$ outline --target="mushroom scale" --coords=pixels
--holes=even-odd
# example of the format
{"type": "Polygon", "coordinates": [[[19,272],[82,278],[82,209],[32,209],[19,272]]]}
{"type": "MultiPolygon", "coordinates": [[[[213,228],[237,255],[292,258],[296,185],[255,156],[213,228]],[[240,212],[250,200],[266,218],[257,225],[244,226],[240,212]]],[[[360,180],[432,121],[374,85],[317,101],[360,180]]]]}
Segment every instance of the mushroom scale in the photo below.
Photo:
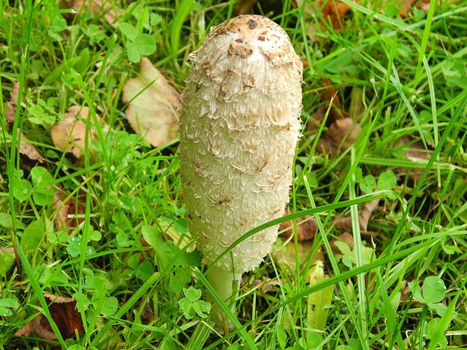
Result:
{"type": "MultiPolygon", "coordinates": [[[[200,48],[189,56],[192,64],[182,97],[180,151],[182,183],[187,214],[190,219],[189,229],[196,240],[198,249],[211,261],[215,259],[236,240],[250,230],[266,222],[283,215],[289,199],[294,153],[300,130],[302,62],[295,53],[288,36],[280,26],[263,16],[250,15],[236,17],[213,28],[200,48]]],[[[217,269],[234,272],[236,278],[259,265],[277,237],[278,225],[264,230],[245,240],[232,250],[232,255],[226,255],[217,262],[217,269]]]]}

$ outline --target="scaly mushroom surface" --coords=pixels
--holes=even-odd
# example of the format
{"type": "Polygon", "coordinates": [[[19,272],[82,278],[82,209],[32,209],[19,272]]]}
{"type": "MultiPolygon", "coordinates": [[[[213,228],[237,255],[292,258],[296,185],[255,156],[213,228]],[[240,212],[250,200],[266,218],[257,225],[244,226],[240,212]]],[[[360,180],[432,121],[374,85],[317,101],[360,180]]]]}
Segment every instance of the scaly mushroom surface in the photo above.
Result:
{"type": "MultiPolygon", "coordinates": [[[[294,153],[300,130],[302,62],[295,53],[287,34],[279,25],[262,16],[250,15],[236,17],[212,28],[203,45],[190,56],[191,66],[182,97],[180,152],[182,181],[187,214],[190,220],[189,229],[196,240],[198,248],[209,261],[213,261],[229,246],[248,231],[268,221],[282,216],[289,199],[294,153]]],[[[278,225],[264,230],[245,240],[217,262],[209,276],[211,282],[226,300],[230,297],[227,284],[239,279],[241,274],[257,267],[269,252],[277,236],[278,225]]]]}

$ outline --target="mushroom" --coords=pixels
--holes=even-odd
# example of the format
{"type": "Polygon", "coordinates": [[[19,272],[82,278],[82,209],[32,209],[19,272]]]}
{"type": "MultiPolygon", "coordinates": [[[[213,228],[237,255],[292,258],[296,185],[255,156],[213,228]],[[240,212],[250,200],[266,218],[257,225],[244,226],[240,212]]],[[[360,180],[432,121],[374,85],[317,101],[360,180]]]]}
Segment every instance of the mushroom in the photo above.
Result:
{"type": "Polygon", "coordinates": [[[187,216],[190,220],[189,229],[196,241],[197,247],[211,263],[207,278],[223,300],[232,302],[233,285],[239,282],[242,273],[247,272],[258,266],[270,251],[278,233],[278,225],[270,227],[244,240],[222,258],[217,259],[230,245],[250,230],[273,219],[283,216],[289,197],[295,148],[300,132],[302,62],[295,52],[285,31],[270,19],[255,15],[248,15],[234,18],[212,28],[203,45],[190,55],[191,66],[182,97],[180,149],[181,172],[187,216]]]}

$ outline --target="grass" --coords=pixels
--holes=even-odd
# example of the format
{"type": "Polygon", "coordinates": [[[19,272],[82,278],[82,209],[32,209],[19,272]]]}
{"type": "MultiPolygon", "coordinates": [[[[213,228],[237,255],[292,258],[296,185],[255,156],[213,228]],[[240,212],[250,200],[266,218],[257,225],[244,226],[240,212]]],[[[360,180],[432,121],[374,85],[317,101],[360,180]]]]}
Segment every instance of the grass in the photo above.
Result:
{"type": "MultiPolygon", "coordinates": [[[[434,1],[428,13],[414,6],[406,17],[400,18],[396,4],[377,8],[368,1],[343,1],[350,9],[337,30],[318,9],[312,17],[306,7],[297,7],[290,2],[259,2],[260,11],[285,27],[297,52],[306,63],[303,87],[303,126],[322,112],[323,120],[317,128],[304,128],[297,153],[289,214],[245,233],[232,247],[266,227],[292,220],[295,234],[286,248],[283,235],[275,245],[276,251],[286,251],[293,265],[271,254],[260,267],[244,276],[237,299],[237,316],[223,303],[219,303],[234,327],[226,332],[214,328],[200,308],[221,300],[205,278],[206,268],[189,235],[182,199],[176,140],[156,149],[132,132],[126,121],[121,96],[124,83],[139,70],[126,52],[126,35],[84,7],[77,16],[70,8],[58,8],[54,1],[0,1],[0,333],[0,349],[66,348],[193,349],[453,349],[466,345],[466,172],[465,152],[467,101],[465,70],[466,4],[461,1],[434,1]],[[110,131],[97,127],[98,139],[87,144],[83,159],[76,159],[54,146],[49,131],[71,105],[89,106],[91,117],[100,116],[110,131]],[[336,117],[324,93],[330,89],[322,80],[329,79],[337,106],[362,127],[351,148],[328,154],[319,151],[336,117]],[[70,214],[78,218],[74,228],[56,226],[57,209],[52,203],[57,187],[64,193],[63,203],[74,203],[70,214]],[[20,337],[14,334],[41,313],[48,321],[57,340],[46,339],[38,333],[20,337]],[[353,247],[346,253],[335,249],[336,238],[344,232],[334,224],[337,216],[350,216],[353,247]],[[304,242],[298,240],[299,217],[313,217],[318,227],[303,257],[304,242]],[[43,155],[46,162],[39,164],[20,154],[18,129],[43,155]],[[79,311],[74,319],[70,310],[58,312],[46,293],[73,298],[79,311]],[[360,228],[359,217],[365,203],[380,198],[379,208],[371,215],[367,233],[360,228]],[[13,123],[8,126],[5,119],[13,85],[19,81],[18,105],[13,123]],[[420,160],[405,157],[407,146],[416,145],[429,156],[420,160]],[[62,327],[67,322],[82,324],[82,334],[64,334],[62,327]],[[332,303],[318,306],[310,304],[314,293],[326,293],[332,303]],[[318,259],[324,263],[324,273],[310,281],[318,259]],[[394,174],[395,183],[386,181],[394,174]]],[[[198,47],[210,28],[235,14],[234,1],[137,1],[129,5],[111,4],[120,10],[116,19],[154,37],[155,51],[147,57],[182,91],[189,66],[187,55],[198,47]]]]}

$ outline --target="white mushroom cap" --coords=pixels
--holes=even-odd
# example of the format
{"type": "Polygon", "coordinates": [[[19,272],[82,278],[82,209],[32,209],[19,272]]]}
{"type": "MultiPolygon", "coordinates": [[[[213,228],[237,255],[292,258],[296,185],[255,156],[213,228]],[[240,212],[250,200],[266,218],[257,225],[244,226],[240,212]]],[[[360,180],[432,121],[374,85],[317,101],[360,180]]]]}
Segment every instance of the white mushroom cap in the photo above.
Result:
{"type": "MultiPolygon", "coordinates": [[[[231,244],[252,228],[283,215],[289,199],[289,189],[292,179],[292,167],[295,148],[300,129],[302,63],[294,51],[289,38],[281,27],[267,18],[259,16],[239,16],[214,27],[201,47],[191,55],[192,65],[182,99],[180,151],[184,197],[190,222],[190,231],[197,240],[197,246],[209,260],[213,260],[231,244]]],[[[270,251],[278,230],[276,226],[264,230],[243,242],[232,251],[232,256],[226,256],[219,261],[218,266],[227,271],[234,270],[237,275],[255,268],[270,251]]]]}

